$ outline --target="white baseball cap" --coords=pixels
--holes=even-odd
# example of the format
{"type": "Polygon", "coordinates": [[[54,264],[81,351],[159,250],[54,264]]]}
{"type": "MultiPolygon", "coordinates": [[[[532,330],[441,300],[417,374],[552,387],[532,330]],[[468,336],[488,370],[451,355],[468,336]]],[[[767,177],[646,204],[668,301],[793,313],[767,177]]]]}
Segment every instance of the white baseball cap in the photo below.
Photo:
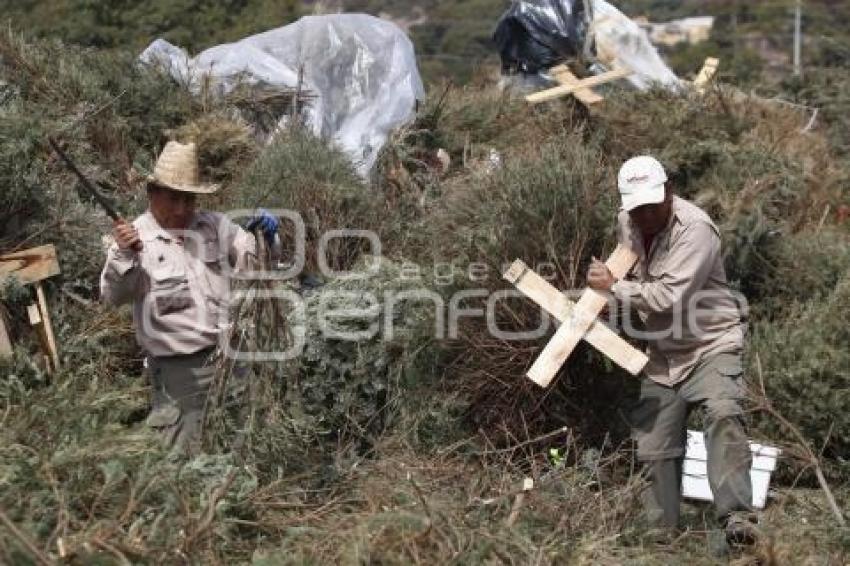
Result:
{"type": "Polygon", "coordinates": [[[622,208],[628,212],[642,205],[662,203],[665,197],[665,188],[664,183],[668,180],[665,170],[659,161],[650,156],[643,155],[632,158],[625,162],[618,173],[618,186],[622,200],[622,208]]]}

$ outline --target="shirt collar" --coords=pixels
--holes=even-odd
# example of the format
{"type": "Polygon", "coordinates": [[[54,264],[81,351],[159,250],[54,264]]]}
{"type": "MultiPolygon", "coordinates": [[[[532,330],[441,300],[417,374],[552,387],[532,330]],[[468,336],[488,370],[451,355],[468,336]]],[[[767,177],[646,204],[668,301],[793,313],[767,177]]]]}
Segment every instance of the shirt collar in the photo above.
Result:
{"type": "MultiPolygon", "coordinates": [[[[174,241],[174,235],[160,225],[149,209],[141,217],[142,221],[151,232],[154,238],[169,242],[174,241]]],[[[207,221],[204,215],[196,211],[188,226],[187,231],[196,230],[199,226],[207,221]]]]}
{"type": "Polygon", "coordinates": [[[672,199],[671,212],[671,216],[667,224],[662,232],[669,231],[675,223],[682,224],[682,214],[681,199],[677,196],[673,195],[672,199]]]}

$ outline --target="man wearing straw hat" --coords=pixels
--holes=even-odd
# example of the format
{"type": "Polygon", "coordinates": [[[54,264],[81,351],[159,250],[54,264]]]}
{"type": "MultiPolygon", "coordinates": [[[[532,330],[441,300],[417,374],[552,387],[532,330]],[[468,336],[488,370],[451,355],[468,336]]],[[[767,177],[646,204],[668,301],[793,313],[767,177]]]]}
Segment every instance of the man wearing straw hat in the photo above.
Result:
{"type": "MultiPolygon", "coordinates": [[[[166,144],[147,183],[148,210],[130,224],[123,220],[115,221],[113,229],[114,244],[109,248],[101,279],[101,293],[105,302],[115,305],[131,303],[137,340],[147,355],[145,362],[153,390],[151,412],[146,423],[162,433],[167,445],[179,453],[193,454],[199,450],[202,414],[208,388],[215,370],[209,362],[222,334],[222,321],[229,303],[230,275],[249,268],[256,256],[255,237],[222,214],[196,210],[197,195],[214,193],[219,187],[200,183],[196,145],[171,141],[166,144]]],[[[270,240],[278,231],[278,220],[262,209],[248,224],[248,228],[259,227],[270,240]]]]}

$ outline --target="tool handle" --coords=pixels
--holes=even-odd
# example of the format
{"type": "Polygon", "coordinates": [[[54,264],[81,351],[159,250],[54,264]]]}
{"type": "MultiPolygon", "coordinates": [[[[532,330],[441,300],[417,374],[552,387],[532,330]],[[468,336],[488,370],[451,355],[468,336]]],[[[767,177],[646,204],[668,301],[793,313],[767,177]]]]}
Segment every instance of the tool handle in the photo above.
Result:
{"type": "Polygon", "coordinates": [[[56,152],[66,165],[76,176],[84,187],[113,220],[118,221],[121,217],[112,205],[95,187],[84,174],[80,171],[72,160],[65,153],[58,144],[52,137],[48,136],[48,141],[53,150],[56,152]]]}
{"type": "MultiPolygon", "coordinates": [[[[138,253],[142,251],[144,247],[141,239],[132,244],[133,245],[129,248],[138,253]]],[[[123,217],[119,216],[115,220],[115,222],[119,222],[123,223],[127,225],[132,225],[126,221],[123,217]]]]}

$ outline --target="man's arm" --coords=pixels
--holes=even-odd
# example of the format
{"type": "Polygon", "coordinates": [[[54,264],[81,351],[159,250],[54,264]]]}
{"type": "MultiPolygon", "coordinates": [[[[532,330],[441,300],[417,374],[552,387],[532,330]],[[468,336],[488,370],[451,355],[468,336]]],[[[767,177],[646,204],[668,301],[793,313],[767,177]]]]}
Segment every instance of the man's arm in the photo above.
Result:
{"type": "Polygon", "coordinates": [[[681,305],[695,292],[703,287],[708,278],[720,252],[720,240],[712,226],[704,222],[696,222],[684,230],[665,261],[666,269],[656,280],[649,282],[637,282],[620,280],[613,284],[611,291],[617,299],[643,312],[654,313],[668,312],[681,305]]]}
{"type": "Polygon", "coordinates": [[[132,302],[137,296],[140,284],[142,270],[140,266],[138,253],[132,250],[121,249],[114,243],[107,252],[107,260],[101,275],[100,283],[101,299],[109,305],[117,306],[132,302]]]}
{"type": "Polygon", "coordinates": [[[115,241],[110,247],[107,253],[107,260],[101,275],[100,286],[102,301],[115,306],[131,302],[135,299],[138,293],[142,272],[139,259],[139,251],[141,242],[137,230],[130,224],[123,220],[115,220],[113,228],[113,236],[115,241]]]}

